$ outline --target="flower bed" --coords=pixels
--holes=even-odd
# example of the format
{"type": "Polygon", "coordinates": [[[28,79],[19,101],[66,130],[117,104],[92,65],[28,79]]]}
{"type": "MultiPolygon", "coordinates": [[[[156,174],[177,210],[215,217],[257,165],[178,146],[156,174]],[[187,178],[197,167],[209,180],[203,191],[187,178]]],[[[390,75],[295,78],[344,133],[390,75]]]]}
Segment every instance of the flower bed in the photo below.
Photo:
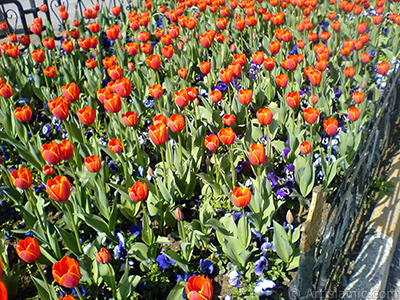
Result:
{"type": "MultiPolygon", "coordinates": [[[[359,145],[365,122],[380,108],[375,106],[388,75],[397,63],[400,28],[399,3],[383,1],[327,2],[307,1],[189,1],[165,4],[147,1],[140,9],[114,7],[109,11],[103,2],[85,10],[82,17],[72,21],[62,5],[58,14],[66,23],[61,44],[55,41],[51,26],[42,32],[43,21],[36,18],[30,28],[42,41],[41,45],[30,44],[28,36],[9,35],[10,43],[2,43],[0,101],[3,200],[0,212],[10,215],[14,211],[19,215],[2,225],[0,256],[4,271],[0,282],[1,300],[14,297],[29,288],[18,283],[18,278],[29,269],[39,299],[183,299],[211,299],[220,296],[230,299],[282,298],[288,272],[297,268],[299,260],[299,219],[315,185],[321,185],[327,192],[334,192],[359,145]],[[10,243],[15,245],[18,263],[14,251],[4,249],[10,243]],[[27,49],[20,52],[17,41],[27,49]]],[[[0,26],[7,31],[7,23],[0,26]]]]}

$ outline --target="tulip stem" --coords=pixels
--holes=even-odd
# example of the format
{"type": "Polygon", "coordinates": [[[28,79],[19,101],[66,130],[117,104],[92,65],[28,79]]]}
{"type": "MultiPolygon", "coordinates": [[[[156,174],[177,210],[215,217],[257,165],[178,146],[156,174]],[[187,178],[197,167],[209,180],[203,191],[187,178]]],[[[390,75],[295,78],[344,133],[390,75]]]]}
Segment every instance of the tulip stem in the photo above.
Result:
{"type": "Polygon", "coordinates": [[[231,145],[229,146],[228,146],[230,158],[231,165],[232,181],[232,187],[233,189],[236,185],[236,172],[234,164],[233,155],[232,147],[234,147],[231,145]]]}
{"type": "Polygon", "coordinates": [[[262,197],[262,186],[261,177],[262,169],[262,165],[261,163],[258,167],[257,165],[257,171],[258,187],[259,191],[262,197]]]}
{"type": "Polygon", "coordinates": [[[312,164],[313,154],[313,149],[314,151],[313,146],[313,126],[311,123],[310,128],[310,140],[311,148],[310,155],[311,153],[310,158],[310,160],[312,164]]]}
{"type": "Polygon", "coordinates": [[[66,201],[65,206],[69,214],[72,223],[74,234],[76,239],[77,247],[79,251],[80,254],[82,254],[82,250],[80,241],[79,236],[79,234],[77,226],[71,210],[67,202],[66,201]]]}
{"type": "Polygon", "coordinates": [[[124,154],[126,155],[126,151],[124,143],[124,139],[122,131],[122,127],[120,119],[118,115],[116,115],[117,120],[119,128],[120,137],[123,149],[121,156],[119,156],[120,161],[122,165],[125,179],[125,185],[126,183],[128,187],[129,186],[131,185],[131,180],[129,175],[128,177],[128,172],[127,172],[124,154]]]}
{"type": "Polygon", "coordinates": [[[182,148],[181,137],[179,133],[178,133],[179,149],[179,155],[180,165],[182,165],[182,148]]]}
{"type": "Polygon", "coordinates": [[[46,226],[45,226],[40,213],[36,204],[35,199],[36,198],[31,188],[31,187],[27,189],[27,191],[28,195],[26,195],[29,203],[32,208],[32,209],[37,216],[36,216],[40,223],[43,231],[45,232],[46,230],[46,226]]]}
{"type": "Polygon", "coordinates": [[[76,293],[77,293],[80,300],[84,300],[84,299],[77,285],[74,289],[75,289],[76,293]]]}
{"type": "MultiPolygon", "coordinates": [[[[165,161],[165,157],[163,149],[161,147],[161,149],[160,153],[161,151],[162,162],[164,174],[164,179],[166,179],[167,174],[165,161]]],[[[166,147],[165,150],[166,152],[166,147]]]]}
{"type": "Polygon", "coordinates": [[[215,166],[216,172],[216,181],[218,185],[219,183],[221,174],[220,171],[219,163],[217,155],[214,153],[215,166]]]}
{"type": "Polygon", "coordinates": [[[186,234],[184,225],[183,220],[179,220],[177,221],[178,223],[178,229],[179,235],[181,239],[182,243],[186,242],[186,234]]]}
{"type": "Polygon", "coordinates": [[[36,261],[35,263],[39,272],[40,273],[42,278],[46,285],[46,288],[50,297],[51,300],[53,300],[53,297],[51,292],[50,292],[51,290],[45,275],[41,267],[40,268],[40,264],[36,261]]]}

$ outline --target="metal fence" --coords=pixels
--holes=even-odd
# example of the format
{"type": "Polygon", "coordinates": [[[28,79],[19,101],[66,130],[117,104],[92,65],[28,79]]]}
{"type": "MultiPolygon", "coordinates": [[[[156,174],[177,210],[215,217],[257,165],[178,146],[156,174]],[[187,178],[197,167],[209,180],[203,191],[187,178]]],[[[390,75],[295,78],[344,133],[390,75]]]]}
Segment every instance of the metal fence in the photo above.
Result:
{"type": "Polygon", "coordinates": [[[376,106],[375,116],[366,124],[364,129],[365,133],[358,149],[350,166],[346,171],[345,175],[333,201],[319,241],[310,251],[302,254],[301,261],[296,280],[291,286],[290,299],[325,299],[334,292],[342,275],[346,272],[348,267],[349,257],[363,232],[365,224],[362,219],[368,200],[369,187],[375,177],[380,177],[389,143],[394,131],[395,123],[399,119],[400,97],[400,68],[398,67],[389,77],[384,91],[376,106]]]}

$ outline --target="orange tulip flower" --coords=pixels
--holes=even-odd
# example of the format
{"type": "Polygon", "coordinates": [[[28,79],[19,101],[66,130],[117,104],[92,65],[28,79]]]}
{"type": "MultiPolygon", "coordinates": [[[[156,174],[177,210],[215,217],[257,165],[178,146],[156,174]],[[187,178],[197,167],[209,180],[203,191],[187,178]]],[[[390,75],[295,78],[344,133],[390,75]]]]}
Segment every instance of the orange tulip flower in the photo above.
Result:
{"type": "Polygon", "coordinates": [[[56,67],[52,66],[50,66],[46,67],[43,71],[44,75],[50,78],[54,78],[57,74],[57,72],[56,67]]]}
{"type": "Polygon", "coordinates": [[[30,171],[27,168],[23,167],[22,167],[18,170],[13,170],[11,173],[11,180],[14,185],[19,188],[23,190],[28,189],[32,184],[32,175],[30,171]]]}
{"type": "Polygon", "coordinates": [[[225,125],[230,126],[231,126],[235,123],[236,119],[236,116],[232,114],[231,115],[227,114],[223,116],[222,119],[225,125]]]}
{"type": "Polygon", "coordinates": [[[156,99],[160,98],[162,96],[163,92],[162,86],[158,84],[154,84],[153,86],[149,87],[149,92],[152,97],[156,99]]]}
{"type": "Polygon", "coordinates": [[[60,162],[62,160],[60,147],[59,146],[56,142],[53,141],[48,144],[44,144],[41,149],[41,151],[40,151],[43,158],[47,163],[52,164],[56,164],[60,162]]]}
{"type": "Polygon", "coordinates": [[[287,86],[288,82],[288,76],[285,74],[281,74],[275,77],[275,79],[276,83],[279,87],[284,88],[287,86]]]}
{"type": "Polygon", "coordinates": [[[291,108],[295,108],[299,106],[300,102],[300,94],[297,92],[291,92],[287,94],[286,99],[287,103],[291,108]]]}
{"type": "Polygon", "coordinates": [[[114,85],[114,89],[117,94],[121,97],[125,98],[129,96],[131,93],[132,86],[131,81],[127,78],[117,79],[114,85]]]}
{"type": "Polygon", "coordinates": [[[219,141],[218,137],[214,134],[210,134],[212,135],[208,135],[205,139],[205,145],[207,149],[211,151],[215,151],[218,147],[219,145],[219,141]]]}
{"type": "Polygon", "coordinates": [[[168,120],[168,125],[171,130],[176,133],[177,132],[181,132],[185,127],[185,121],[184,117],[180,114],[173,114],[168,120]]]}
{"type": "Polygon", "coordinates": [[[59,262],[54,263],[52,273],[55,280],[61,285],[68,288],[72,288],[76,287],[79,283],[81,276],[80,268],[78,263],[75,259],[64,256],[59,262]]]}
{"type": "Polygon", "coordinates": [[[198,276],[194,276],[190,277],[185,286],[185,291],[188,299],[191,300],[211,300],[213,296],[213,287],[210,279],[202,276],[198,276]]]}
{"type": "Polygon", "coordinates": [[[183,69],[179,69],[178,72],[179,77],[183,78],[181,79],[186,79],[188,75],[188,71],[187,68],[181,68],[183,69]]]}
{"type": "Polygon", "coordinates": [[[161,66],[161,60],[159,55],[157,54],[155,55],[151,55],[146,58],[146,63],[147,61],[148,66],[154,70],[158,70],[161,66]]]}
{"type": "Polygon", "coordinates": [[[113,152],[118,154],[119,153],[123,150],[123,146],[121,140],[119,139],[113,138],[108,142],[108,146],[109,150],[113,152]]]}
{"type": "Polygon", "coordinates": [[[200,63],[199,68],[200,66],[200,71],[205,75],[209,73],[211,68],[211,63],[209,61],[205,61],[205,62],[200,63]]]}
{"type": "Polygon", "coordinates": [[[90,59],[85,62],[87,63],[85,63],[88,69],[93,69],[97,66],[97,62],[93,59],[90,59]]]}
{"type": "Polygon", "coordinates": [[[13,94],[13,90],[10,84],[8,83],[1,83],[0,86],[0,95],[4,98],[10,98],[13,94]]]}
{"type": "Polygon", "coordinates": [[[89,30],[93,33],[98,33],[100,31],[100,27],[99,23],[90,23],[88,26],[89,30]]]}
{"type": "Polygon", "coordinates": [[[63,140],[62,142],[58,144],[59,148],[60,148],[61,158],[63,160],[67,160],[73,157],[73,153],[74,149],[73,145],[71,141],[63,140]]]}
{"type": "Polygon", "coordinates": [[[213,103],[217,103],[222,100],[222,96],[223,96],[221,91],[217,90],[215,90],[211,92],[209,96],[213,103]]]}
{"type": "Polygon", "coordinates": [[[242,89],[244,90],[239,90],[238,97],[240,103],[244,105],[247,105],[252,101],[253,91],[249,89],[242,89]]]}
{"type": "Polygon", "coordinates": [[[221,142],[226,145],[232,145],[234,142],[236,138],[236,135],[234,131],[230,128],[224,128],[226,129],[221,129],[218,133],[218,137],[221,142]]]}
{"type": "Polygon", "coordinates": [[[174,52],[174,48],[171,44],[170,46],[167,46],[161,49],[161,51],[164,57],[168,59],[171,59],[172,55],[173,57],[174,52]]]}
{"type": "Polygon", "coordinates": [[[129,195],[133,201],[138,202],[142,201],[146,199],[148,195],[148,188],[146,184],[139,181],[137,181],[129,190],[129,195]]]}
{"type": "Polygon", "coordinates": [[[166,117],[167,116],[165,116],[161,114],[157,115],[153,118],[153,125],[163,124],[167,126],[168,121],[166,117]]]}
{"type": "Polygon", "coordinates": [[[89,107],[84,107],[78,111],[77,115],[80,121],[85,125],[90,125],[94,123],[95,119],[95,112],[93,108],[89,107]]]}
{"type": "Polygon", "coordinates": [[[266,70],[271,71],[274,69],[275,65],[275,58],[268,58],[264,60],[263,65],[266,70]]]}
{"type": "Polygon", "coordinates": [[[352,95],[352,97],[353,101],[357,104],[361,104],[364,100],[364,96],[365,97],[363,92],[354,92],[352,95]]]}
{"type": "Polygon", "coordinates": [[[114,55],[110,57],[105,57],[102,62],[103,64],[106,68],[107,69],[111,68],[113,66],[117,65],[117,61],[115,56],[114,55]]]}
{"type": "Polygon", "coordinates": [[[232,82],[233,78],[233,72],[228,68],[226,69],[224,69],[219,72],[220,80],[223,82],[228,84],[228,83],[232,82]]]}
{"type": "Polygon", "coordinates": [[[67,201],[70,195],[71,191],[71,185],[67,177],[58,175],[54,179],[50,179],[47,181],[46,190],[51,198],[56,201],[60,202],[61,201],[67,201]]]}
{"type": "Polygon", "coordinates": [[[383,75],[387,75],[388,71],[389,71],[390,65],[388,62],[382,62],[377,65],[377,70],[379,74],[383,75]]]}
{"type": "Polygon", "coordinates": [[[240,208],[240,207],[244,207],[248,206],[251,200],[251,196],[252,196],[250,191],[249,188],[246,187],[243,189],[239,187],[235,187],[232,193],[232,194],[231,198],[234,205],[240,208]]]}
{"type": "Polygon", "coordinates": [[[360,110],[358,108],[354,107],[350,107],[347,111],[347,115],[350,121],[357,121],[359,119],[360,115],[360,110]]]}
{"type": "Polygon", "coordinates": [[[62,91],[64,96],[67,100],[71,102],[75,101],[79,99],[80,90],[76,83],[72,82],[72,83],[65,85],[67,86],[62,87],[62,91]]]}
{"type": "Polygon", "coordinates": [[[117,25],[112,25],[112,26],[106,29],[106,33],[108,38],[111,40],[116,40],[118,37],[120,33],[120,27],[117,25]]]}
{"type": "Polygon", "coordinates": [[[278,41],[272,41],[271,43],[270,41],[269,47],[272,54],[277,54],[280,50],[280,42],[278,41]]]}
{"type": "Polygon", "coordinates": [[[96,173],[100,171],[102,167],[100,158],[96,155],[92,155],[86,158],[85,159],[85,166],[89,172],[94,173],[96,173]]]}
{"type": "Polygon", "coordinates": [[[333,118],[328,118],[330,119],[324,120],[324,129],[327,134],[331,136],[336,135],[338,128],[338,122],[337,120],[333,118]]]}
{"type": "Polygon", "coordinates": [[[138,43],[134,42],[129,42],[131,43],[127,43],[126,46],[125,46],[128,53],[133,56],[137,55],[139,50],[139,46],[138,43]]]}
{"type": "Polygon", "coordinates": [[[263,145],[259,143],[255,143],[249,147],[249,161],[254,165],[258,165],[262,164],[265,160],[266,158],[265,149],[263,145]]]}
{"type": "Polygon", "coordinates": [[[32,237],[27,237],[27,238],[18,242],[16,249],[17,254],[21,259],[27,263],[32,263],[36,261],[39,258],[40,254],[40,248],[38,243],[36,239],[32,237]]]}
{"type": "Polygon", "coordinates": [[[186,89],[182,89],[179,91],[175,92],[174,96],[175,102],[180,108],[183,108],[187,106],[189,102],[188,94],[186,89]]]}
{"type": "Polygon", "coordinates": [[[306,141],[303,141],[300,145],[300,150],[303,155],[305,155],[311,152],[311,148],[312,148],[310,143],[306,141]]]}
{"type": "Polygon", "coordinates": [[[138,121],[138,117],[136,113],[137,112],[132,111],[128,111],[126,114],[122,114],[122,119],[125,125],[129,127],[132,127],[137,125],[138,121]]]}
{"type": "Polygon", "coordinates": [[[30,121],[32,116],[32,110],[30,106],[26,106],[26,105],[22,107],[23,108],[17,107],[14,111],[14,115],[20,122],[24,122],[25,123],[30,121]]]}
{"type": "Polygon", "coordinates": [[[42,42],[43,45],[46,49],[51,50],[55,48],[55,42],[54,38],[45,38],[47,39],[43,39],[42,42]]]}
{"type": "Polygon", "coordinates": [[[96,255],[96,261],[102,264],[107,264],[111,262],[111,255],[109,251],[105,248],[101,248],[100,253],[99,251],[96,255]]]}
{"type": "Polygon", "coordinates": [[[303,113],[304,118],[308,124],[314,124],[317,120],[319,116],[319,113],[317,108],[309,107],[305,109],[303,113]]]}
{"type": "Polygon", "coordinates": [[[347,67],[344,69],[344,73],[347,78],[351,78],[355,75],[355,71],[353,67],[347,67]]]}
{"type": "MultiPolygon", "coordinates": [[[[0,300],[7,300],[8,298],[7,290],[5,285],[0,279],[0,300]]],[[[0,265],[0,269],[1,271],[1,267],[0,265]]],[[[1,272],[0,274],[1,276],[1,272]]]]}
{"type": "Polygon", "coordinates": [[[241,54],[235,54],[233,58],[233,62],[238,63],[242,66],[242,67],[246,65],[246,63],[247,59],[245,54],[243,53],[239,53],[241,54]]]}
{"type": "Polygon", "coordinates": [[[121,97],[117,94],[106,94],[104,100],[104,108],[108,111],[112,113],[117,113],[121,110],[122,106],[122,102],[121,97]]]}
{"type": "Polygon", "coordinates": [[[257,113],[257,118],[261,125],[267,125],[271,124],[273,118],[273,114],[269,108],[262,108],[264,109],[259,109],[257,113]]]}
{"type": "Polygon", "coordinates": [[[164,145],[167,140],[168,136],[168,133],[167,128],[165,124],[156,124],[158,125],[154,125],[150,126],[149,135],[152,142],[156,145],[164,145]]]}

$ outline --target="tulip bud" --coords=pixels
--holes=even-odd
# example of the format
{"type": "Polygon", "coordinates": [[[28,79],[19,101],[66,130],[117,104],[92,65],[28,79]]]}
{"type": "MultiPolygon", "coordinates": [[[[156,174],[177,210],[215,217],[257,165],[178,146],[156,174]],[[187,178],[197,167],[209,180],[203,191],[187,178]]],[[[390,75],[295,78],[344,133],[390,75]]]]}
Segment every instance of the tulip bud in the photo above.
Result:
{"type": "Polygon", "coordinates": [[[366,87],[366,82],[367,81],[363,80],[361,86],[362,89],[365,89],[366,87]]]}
{"type": "Polygon", "coordinates": [[[178,222],[179,221],[183,220],[184,216],[180,208],[178,206],[175,211],[175,218],[178,222]]]}
{"type": "Polygon", "coordinates": [[[131,62],[129,62],[128,65],[128,69],[130,72],[134,72],[135,71],[135,67],[133,63],[131,62]]]}
{"type": "Polygon", "coordinates": [[[183,49],[184,45],[182,41],[179,41],[177,45],[178,49],[181,50],[183,49]]]}
{"type": "Polygon", "coordinates": [[[236,45],[235,44],[231,44],[230,48],[231,50],[231,52],[236,52],[236,45]]]}
{"type": "Polygon", "coordinates": [[[186,44],[188,42],[188,38],[185,34],[185,36],[183,36],[183,40],[186,44]]]}
{"type": "Polygon", "coordinates": [[[316,104],[317,102],[318,104],[318,96],[314,94],[314,95],[311,96],[311,99],[312,103],[316,104]]]}
{"type": "Polygon", "coordinates": [[[291,210],[288,210],[286,216],[286,221],[290,224],[292,224],[294,220],[293,214],[292,214],[291,210]]]}
{"type": "Polygon", "coordinates": [[[111,256],[109,252],[106,248],[101,248],[100,253],[99,251],[96,255],[96,259],[99,263],[103,264],[107,264],[110,263],[111,260],[111,256]]]}

